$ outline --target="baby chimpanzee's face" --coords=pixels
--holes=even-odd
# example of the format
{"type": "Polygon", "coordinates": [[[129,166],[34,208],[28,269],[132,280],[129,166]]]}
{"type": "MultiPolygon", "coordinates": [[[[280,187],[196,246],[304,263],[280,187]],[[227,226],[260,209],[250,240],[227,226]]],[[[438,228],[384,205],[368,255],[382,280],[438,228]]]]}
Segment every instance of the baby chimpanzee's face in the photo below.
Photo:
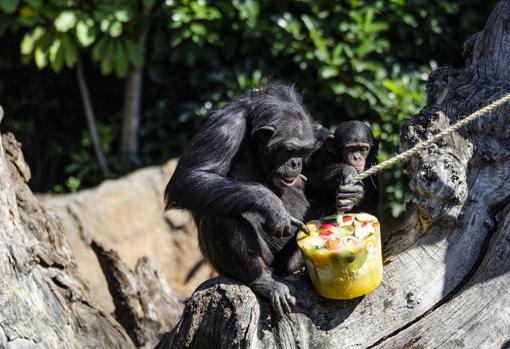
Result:
{"type": "Polygon", "coordinates": [[[335,133],[326,139],[326,147],[329,152],[334,155],[336,159],[340,162],[348,164],[354,167],[359,172],[365,170],[367,163],[367,159],[374,144],[374,137],[369,127],[360,121],[348,121],[340,124],[335,133]]]}
{"type": "Polygon", "coordinates": [[[349,143],[344,145],[335,151],[340,154],[342,161],[349,164],[355,168],[359,172],[364,170],[366,165],[366,160],[370,151],[370,145],[366,143],[358,142],[360,143],[349,143]]]}

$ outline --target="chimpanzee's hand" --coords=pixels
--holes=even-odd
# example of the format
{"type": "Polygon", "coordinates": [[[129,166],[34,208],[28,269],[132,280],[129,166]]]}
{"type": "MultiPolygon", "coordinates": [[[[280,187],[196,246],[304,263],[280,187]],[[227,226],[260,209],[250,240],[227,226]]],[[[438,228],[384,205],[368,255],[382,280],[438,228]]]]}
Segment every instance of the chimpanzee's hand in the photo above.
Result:
{"type": "Polygon", "coordinates": [[[277,237],[282,237],[291,235],[293,231],[291,223],[292,223],[292,219],[287,210],[280,199],[274,201],[271,205],[267,206],[264,211],[265,221],[265,227],[270,234],[277,237]]]}
{"type": "Polygon", "coordinates": [[[352,211],[353,207],[360,203],[364,196],[364,188],[361,182],[352,184],[348,184],[350,179],[357,173],[355,172],[348,175],[344,179],[340,184],[337,190],[336,195],[336,203],[338,211],[352,211]]]}
{"type": "Polygon", "coordinates": [[[353,207],[360,203],[364,195],[364,187],[360,184],[356,184],[352,185],[340,185],[337,190],[336,195],[336,203],[338,211],[352,211],[353,207]]]}

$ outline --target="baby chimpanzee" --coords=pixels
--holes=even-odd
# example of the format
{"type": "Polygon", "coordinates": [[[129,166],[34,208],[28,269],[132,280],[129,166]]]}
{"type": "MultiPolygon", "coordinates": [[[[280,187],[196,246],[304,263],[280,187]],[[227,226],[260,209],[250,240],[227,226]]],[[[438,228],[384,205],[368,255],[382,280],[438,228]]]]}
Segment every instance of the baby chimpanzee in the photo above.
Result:
{"type": "MultiPolygon", "coordinates": [[[[378,217],[378,194],[377,179],[369,178],[353,186],[353,192],[348,194],[344,189],[341,193],[337,193],[337,188],[341,185],[345,185],[348,179],[369,168],[377,163],[376,158],[379,143],[375,140],[370,128],[361,121],[348,121],[340,124],[333,134],[324,132],[320,135],[304,173],[307,177],[306,192],[311,201],[337,203],[336,210],[341,211],[349,210],[354,200],[359,201],[355,211],[372,213],[378,217]],[[363,186],[364,191],[354,190],[359,185],[363,186]]],[[[335,211],[335,207],[331,206],[318,214],[322,215],[329,215],[335,211]]]]}

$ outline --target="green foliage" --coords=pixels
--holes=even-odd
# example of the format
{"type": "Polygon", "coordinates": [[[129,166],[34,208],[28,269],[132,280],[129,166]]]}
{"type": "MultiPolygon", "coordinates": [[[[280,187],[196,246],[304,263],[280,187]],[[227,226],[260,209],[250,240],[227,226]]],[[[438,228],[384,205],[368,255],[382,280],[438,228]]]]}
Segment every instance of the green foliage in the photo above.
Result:
{"type": "MultiPolygon", "coordinates": [[[[100,118],[110,138],[103,147],[116,147],[121,129],[109,108],[112,101],[111,80],[107,85],[98,76],[113,74],[121,79],[133,67],[146,67],[144,114],[140,131],[143,164],[159,163],[171,156],[178,156],[210,112],[244,90],[258,85],[264,75],[293,82],[303,91],[313,117],[332,128],[343,120],[358,119],[366,121],[382,141],[379,157],[383,161],[398,152],[400,126],[406,118],[418,112],[425,102],[425,82],[430,71],[438,65],[449,64],[460,65],[463,40],[481,28],[496,1],[470,1],[470,6],[461,6],[463,2],[415,0],[346,0],[333,2],[324,0],[275,1],[261,0],[177,0],[157,1],[99,0],[86,2],[54,0],[43,2],[39,0],[0,0],[0,33],[23,30],[24,34],[20,47],[25,61],[34,61],[38,67],[50,67],[57,72],[73,66],[79,53],[87,52],[97,68],[88,72],[97,75],[94,94],[100,96],[98,109],[104,111],[100,118]],[[137,35],[151,23],[148,51],[144,56],[136,41],[137,35]]],[[[85,143],[66,158],[67,177],[78,178],[81,187],[94,184],[101,178],[89,143],[85,143]]],[[[402,211],[407,193],[407,185],[398,166],[381,174],[385,208],[396,216],[402,211]]],[[[84,142],[87,133],[77,136],[74,130],[71,136],[84,142]]],[[[106,153],[115,164],[114,148],[106,153]]],[[[78,188],[75,182],[65,189],[78,188]]]]}
{"type": "Polygon", "coordinates": [[[4,30],[0,29],[0,35],[8,29],[15,30],[23,28],[26,32],[21,43],[21,51],[24,63],[34,62],[40,70],[48,66],[56,72],[60,72],[64,67],[73,68],[81,51],[86,51],[90,48],[94,62],[98,63],[100,70],[103,75],[115,74],[117,78],[125,78],[131,67],[140,68],[143,64],[143,54],[141,49],[134,41],[144,25],[145,18],[139,12],[136,2],[125,0],[101,0],[86,2],[53,0],[44,3],[37,0],[14,1],[10,0],[0,0],[0,10],[4,12],[4,30]]]}

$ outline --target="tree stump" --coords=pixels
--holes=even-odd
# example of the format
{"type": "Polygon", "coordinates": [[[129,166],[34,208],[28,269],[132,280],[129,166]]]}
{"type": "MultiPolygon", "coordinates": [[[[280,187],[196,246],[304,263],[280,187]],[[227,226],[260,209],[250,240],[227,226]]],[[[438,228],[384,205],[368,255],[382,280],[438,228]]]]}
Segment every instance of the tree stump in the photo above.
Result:
{"type": "MultiPolygon", "coordinates": [[[[159,348],[449,348],[510,348],[510,187],[510,104],[441,141],[404,164],[412,192],[412,198],[406,218],[400,228],[389,236],[384,247],[385,265],[383,283],[375,292],[351,301],[330,301],[318,296],[305,275],[292,276],[285,280],[299,302],[292,312],[275,324],[271,319],[271,311],[266,300],[257,298],[248,287],[223,277],[211,279],[200,286],[188,302],[177,327],[160,342],[159,348]]],[[[429,77],[427,106],[416,116],[407,121],[401,131],[402,151],[409,148],[510,91],[510,0],[500,1],[488,20],[484,31],[467,40],[463,54],[466,62],[463,69],[440,68],[429,77]]]]}

